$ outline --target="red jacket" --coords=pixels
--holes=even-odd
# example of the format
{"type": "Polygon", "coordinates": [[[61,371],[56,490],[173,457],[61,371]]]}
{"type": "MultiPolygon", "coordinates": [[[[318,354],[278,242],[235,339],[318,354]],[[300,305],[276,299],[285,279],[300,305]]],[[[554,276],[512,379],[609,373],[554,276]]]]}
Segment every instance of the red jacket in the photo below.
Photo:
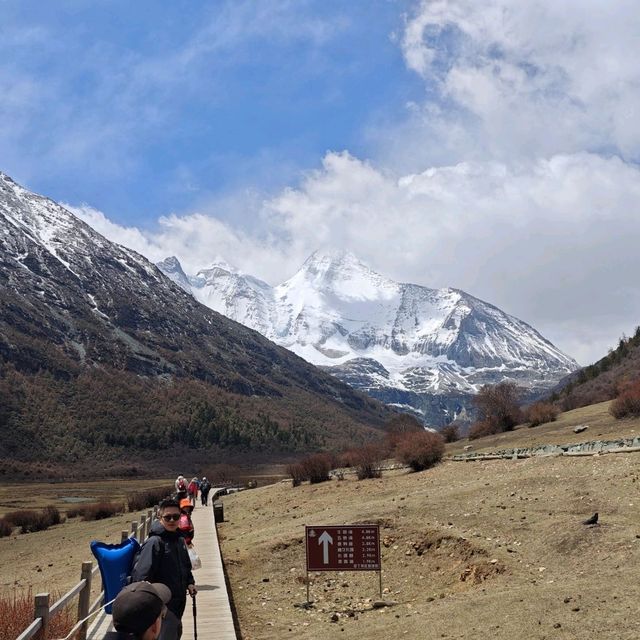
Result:
{"type": "Polygon", "coordinates": [[[191,482],[188,487],[188,492],[193,495],[197,497],[198,490],[198,486],[195,482],[191,482]]]}

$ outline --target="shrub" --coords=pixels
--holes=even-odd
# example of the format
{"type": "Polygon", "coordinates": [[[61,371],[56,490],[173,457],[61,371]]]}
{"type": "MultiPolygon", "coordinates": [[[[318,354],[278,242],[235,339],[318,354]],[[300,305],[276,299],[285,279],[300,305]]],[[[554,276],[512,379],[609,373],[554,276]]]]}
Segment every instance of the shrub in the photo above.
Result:
{"type": "Polygon", "coordinates": [[[63,520],[57,508],[53,506],[48,506],[41,511],[29,510],[23,510],[7,513],[3,519],[11,525],[20,528],[20,533],[27,533],[44,530],[53,525],[60,524],[63,520]]]}
{"type": "Polygon", "coordinates": [[[65,519],[60,513],[58,509],[54,505],[50,505],[45,507],[43,511],[44,518],[49,522],[49,526],[56,525],[63,523],[65,519]]]}
{"type": "Polygon", "coordinates": [[[69,518],[74,518],[80,516],[82,513],[82,507],[78,506],[73,506],[75,507],[71,507],[66,510],[66,517],[69,518]]]}
{"type": "Polygon", "coordinates": [[[496,433],[490,423],[482,421],[480,421],[473,424],[470,429],[468,436],[469,440],[472,440],[490,435],[496,433]]]}
{"type": "Polygon", "coordinates": [[[166,497],[173,493],[173,486],[164,486],[162,487],[157,487],[135,492],[130,492],[126,494],[128,509],[130,512],[143,510],[158,504],[166,497]]]}
{"type": "Polygon", "coordinates": [[[355,449],[349,449],[339,454],[337,464],[338,467],[350,468],[355,466],[356,462],[357,453],[355,449]]]}
{"type": "Polygon", "coordinates": [[[94,503],[81,505],[73,507],[67,510],[67,518],[71,518],[81,516],[84,521],[90,521],[103,519],[124,513],[124,505],[121,503],[102,502],[98,503],[94,503]]]}
{"type": "MultiPolygon", "coordinates": [[[[15,591],[10,595],[4,593],[0,598],[0,640],[11,640],[19,636],[21,632],[29,626],[34,618],[34,600],[31,588],[21,592],[15,591]]],[[[49,633],[47,639],[64,638],[69,632],[75,623],[73,607],[69,605],[51,616],[49,623],[49,633]]],[[[51,605],[60,598],[60,594],[52,592],[50,601],[51,605]]]]}
{"type": "Polygon", "coordinates": [[[395,455],[398,460],[408,465],[415,471],[420,471],[431,467],[440,462],[444,453],[445,447],[444,439],[440,434],[429,431],[423,431],[419,433],[413,433],[407,434],[397,443],[395,455]]]}
{"type": "Polygon", "coordinates": [[[380,465],[385,456],[385,450],[381,445],[373,444],[369,444],[363,446],[358,449],[354,450],[354,465],[356,470],[357,476],[359,480],[371,478],[377,478],[381,477],[381,470],[380,465]]]}
{"type": "Polygon", "coordinates": [[[460,439],[459,430],[458,425],[452,423],[442,428],[439,433],[444,439],[445,443],[450,443],[455,442],[460,439]]]}
{"type": "Polygon", "coordinates": [[[514,426],[521,421],[521,412],[517,403],[518,387],[514,383],[504,382],[493,386],[485,384],[474,398],[474,403],[478,411],[480,422],[488,423],[491,434],[512,430],[514,426]]]}
{"type": "Polygon", "coordinates": [[[543,424],[555,421],[559,412],[558,408],[554,404],[545,402],[537,402],[529,407],[527,411],[527,419],[530,424],[529,427],[534,427],[543,424]]]}
{"type": "Polygon", "coordinates": [[[80,507],[80,511],[83,521],[92,521],[104,519],[123,513],[124,513],[124,506],[122,503],[102,502],[99,503],[87,504],[80,507]]]}
{"type": "Polygon", "coordinates": [[[407,414],[400,414],[390,419],[385,426],[386,435],[385,440],[388,455],[392,455],[398,442],[403,438],[405,434],[420,432],[424,430],[423,426],[413,415],[407,414]]]}
{"type": "Polygon", "coordinates": [[[0,538],[3,537],[10,536],[12,533],[14,528],[12,524],[4,518],[0,518],[0,538]]]}
{"type": "Polygon", "coordinates": [[[304,458],[301,462],[304,472],[305,477],[308,478],[311,484],[323,482],[329,480],[329,473],[331,469],[331,458],[328,454],[318,453],[304,458]]]}
{"type": "Polygon", "coordinates": [[[301,463],[293,463],[288,465],[286,471],[288,475],[292,477],[292,486],[295,487],[300,485],[303,481],[307,479],[305,475],[305,469],[301,463]]]}
{"type": "Polygon", "coordinates": [[[636,417],[640,416],[640,379],[631,383],[628,383],[622,387],[619,395],[612,403],[609,410],[612,416],[618,419],[630,416],[636,417]]]}

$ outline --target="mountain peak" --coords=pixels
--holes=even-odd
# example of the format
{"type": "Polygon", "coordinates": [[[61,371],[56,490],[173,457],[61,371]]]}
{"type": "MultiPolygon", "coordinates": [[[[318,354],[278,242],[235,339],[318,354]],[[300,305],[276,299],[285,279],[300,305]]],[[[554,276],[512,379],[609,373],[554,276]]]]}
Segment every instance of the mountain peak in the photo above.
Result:
{"type": "Polygon", "coordinates": [[[189,281],[177,257],[173,256],[170,256],[159,262],[156,265],[161,271],[173,281],[184,289],[185,291],[190,292],[190,286],[189,281]]]}
{"type": "Polygon", "coordinates": [[[351,252],[346,250],[336,249],[332,250],[328,249],[318,249],[312,253],[302,265],[302,269],[309,271],[324,272],[332,269],[348,267],[359,267],[366,270],[370,268],[361,261],[351,252]]]}
{"type": "Polygon", "coordinates": [[[348,299],[371,299],[388,296],[386,290],[396,291],[397,284],[374,271],[351,252],[344,250],[317,250],[307,259],[298,272],[287,282],[293,282],[297,280],[304,280],[310,283],[316,289],[335,294],[348,299]]]}
{"type": "Polygon", "coordinates": [[[201,269],[199,273],[208,272],[214,270],[222,270],[227,272],[231,274],[236,274],[243,275],[241,271],[232,265],[222,258],[216,257],[205,269],[201,269]]]}

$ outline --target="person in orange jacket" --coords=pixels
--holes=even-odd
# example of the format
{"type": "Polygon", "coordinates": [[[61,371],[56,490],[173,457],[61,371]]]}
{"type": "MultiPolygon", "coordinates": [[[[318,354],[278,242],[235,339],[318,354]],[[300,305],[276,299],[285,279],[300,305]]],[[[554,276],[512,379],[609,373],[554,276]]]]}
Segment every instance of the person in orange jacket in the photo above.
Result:
{"type": "Polygon", "coordinates": [[[191,546],[192,541],[195,534],[194,527],[191,517],[191,514],[193,510],[193,506],[189,498],[185,498],[180,501],[180,518],[178,528],[182,534],[188,547],[191,546]]]}

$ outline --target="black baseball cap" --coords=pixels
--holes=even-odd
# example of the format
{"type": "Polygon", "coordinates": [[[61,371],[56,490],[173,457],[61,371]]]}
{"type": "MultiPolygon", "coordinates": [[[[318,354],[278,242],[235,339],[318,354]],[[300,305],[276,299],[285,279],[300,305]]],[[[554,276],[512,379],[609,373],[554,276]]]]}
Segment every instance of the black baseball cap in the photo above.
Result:
{"type": "Polygon", "coordinates": [[[165,584],[141,581],[132,583],[121,590],[114,601],[112,610],[114,627],[118,631],[136,634],[142,634],[153,624],[171,598],[171,592],[165,584]]]}

